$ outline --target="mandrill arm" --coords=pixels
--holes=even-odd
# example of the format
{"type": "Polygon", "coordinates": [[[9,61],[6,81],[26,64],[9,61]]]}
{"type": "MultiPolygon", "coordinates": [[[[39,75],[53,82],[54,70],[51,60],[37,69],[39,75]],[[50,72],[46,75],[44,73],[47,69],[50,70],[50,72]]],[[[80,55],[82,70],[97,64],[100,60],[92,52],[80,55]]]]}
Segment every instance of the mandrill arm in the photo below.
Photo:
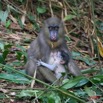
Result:
{"type": "Polygon", "coordinates": [[[72,58],[72,56],[66,44],[67,43],[64,43],[61,48],[63,51],[69,55],[69,62],[67,64],[68,69],[72,75],[73,74],[74,76],[78,76],[82,75],[80,68],[79,68],[72,58]]]}

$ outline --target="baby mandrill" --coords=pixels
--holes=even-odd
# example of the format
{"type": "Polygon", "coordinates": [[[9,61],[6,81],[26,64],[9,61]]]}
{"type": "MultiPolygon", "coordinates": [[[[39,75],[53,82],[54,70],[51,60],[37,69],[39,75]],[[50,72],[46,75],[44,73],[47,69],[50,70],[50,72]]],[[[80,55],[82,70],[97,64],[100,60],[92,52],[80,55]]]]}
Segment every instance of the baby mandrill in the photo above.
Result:
{"type": "Polygon", "coordinates": [[[69,55],[63,51],[60,51],[56,52],[51,52],[49,61],[47,62],[49,63],[46,63],[42,61],[41,60],[37,61],[37,65],[40,66],[42,65],[43,66],[48,68],[49,70],[54,71],[56,78],[58,79],[62,77],[62,73],[66,73],[66,71],[64,65],[66,65],[68,63],[69,59],[69,55]]]}

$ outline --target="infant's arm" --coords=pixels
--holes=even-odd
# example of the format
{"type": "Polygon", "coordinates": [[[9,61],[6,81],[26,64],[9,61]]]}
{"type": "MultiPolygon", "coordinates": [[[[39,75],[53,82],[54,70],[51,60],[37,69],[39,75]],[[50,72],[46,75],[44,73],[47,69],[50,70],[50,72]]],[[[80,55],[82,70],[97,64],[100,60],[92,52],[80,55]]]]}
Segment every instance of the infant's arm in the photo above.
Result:
{"type": "Polygon", "coordinates": [[[38,60],[37,63],[38,66],[42,65],[43,66],[47,67],[48,69],[53,71],[56,67],[56,65],[54,64],[48,64],[40,60],[38,60]]]}

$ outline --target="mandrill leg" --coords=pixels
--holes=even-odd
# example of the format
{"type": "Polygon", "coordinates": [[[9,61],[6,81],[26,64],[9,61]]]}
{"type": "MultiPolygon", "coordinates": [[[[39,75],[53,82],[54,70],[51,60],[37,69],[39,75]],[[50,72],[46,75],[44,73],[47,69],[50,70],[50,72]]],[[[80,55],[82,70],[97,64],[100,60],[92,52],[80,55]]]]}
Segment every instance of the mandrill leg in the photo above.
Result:
{"type": "Polygon", "coordinates": [[[57,80],[55,75],[54,75],[52,71],[42,66],[37,67],[39,66],[37,66],[37,61],[36,63],[37,60],[30,59],[30,61],[29,59],[26,65],[26,72],[27,74],[32,76],[33,77],[35,70],[37,70],[36,73],[37,71],[36,78],[42,81],[46,81],[47,83],[47,81],[51,83],[52,83],[57,80]]]}
{"type": "Polygon", "coordinates": [[[45,79],[47,81],[51,83],[52,83],[57,80],[57,79],[53,72],[47,68],[45,67],[40,66],[38,69],[42,75],[45,79]]]}

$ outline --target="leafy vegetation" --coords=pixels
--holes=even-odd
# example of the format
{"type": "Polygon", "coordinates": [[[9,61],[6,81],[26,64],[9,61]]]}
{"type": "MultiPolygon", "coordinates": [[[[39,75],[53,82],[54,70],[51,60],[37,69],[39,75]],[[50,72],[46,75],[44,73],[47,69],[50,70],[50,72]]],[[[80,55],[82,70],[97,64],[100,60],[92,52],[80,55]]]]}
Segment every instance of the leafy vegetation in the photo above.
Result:
{"type": "Polygon", "coordinates": [[[60,0],[5,0],[0,0],[0,103],[30,103],[34,102],[39,103],[80,103],[78,102],[85,103],[102,103],[103,99],[103,42],[103,0],[60,0]],[[84,76],[78,77],[74,77],[70,76],[64,80],[61,86],[50,85],[39,80],[34,79],[41,84],[36,83],[32,89],[30,85],[32,81],[32,77],[26,75],[24,70],[24,66],[27,60],[27,55],[26,51],[31,41],[35,39],[37,36],[43,21],[47,18],[54,15],[60,18],[65,22],[65,27],[66,35],[65,37],[69,48],[72,52],[73,58],[77,63],[81,70],[84,76]]]}

